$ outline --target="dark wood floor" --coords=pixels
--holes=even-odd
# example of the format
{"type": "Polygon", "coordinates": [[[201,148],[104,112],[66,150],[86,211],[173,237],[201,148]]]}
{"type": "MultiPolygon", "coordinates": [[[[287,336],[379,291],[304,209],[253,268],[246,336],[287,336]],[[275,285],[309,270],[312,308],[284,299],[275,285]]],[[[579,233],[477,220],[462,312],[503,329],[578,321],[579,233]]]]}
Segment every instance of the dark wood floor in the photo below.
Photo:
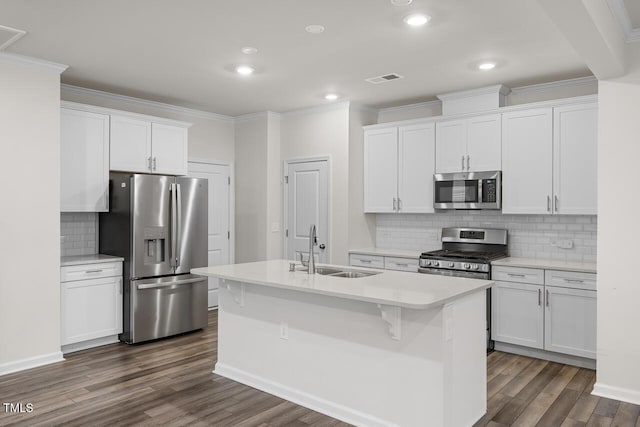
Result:
{"type": "MultiPolygon", "coordinates": [[[[207,330],[175,338],[137,346],[117,344],[70,354],[64,362],[0,377],[0,402],[33,403],[33,413],[19,414],[4,413],[4,407],[0,405],[0,425],[48,426],[53,425],[78,426],[162,425],[239,426],[346,426],[346,424],[281,399],[212,374],[217,352],[217,312],[210,312],[210,324],[207,330]]],[[[525,426],[621,426],[640,427],[640,407],[589,395],[596,375],[593,371],[497,352],[490,355],[488,361],[488,413],[476,426],[520,425],[525,426]]]]}

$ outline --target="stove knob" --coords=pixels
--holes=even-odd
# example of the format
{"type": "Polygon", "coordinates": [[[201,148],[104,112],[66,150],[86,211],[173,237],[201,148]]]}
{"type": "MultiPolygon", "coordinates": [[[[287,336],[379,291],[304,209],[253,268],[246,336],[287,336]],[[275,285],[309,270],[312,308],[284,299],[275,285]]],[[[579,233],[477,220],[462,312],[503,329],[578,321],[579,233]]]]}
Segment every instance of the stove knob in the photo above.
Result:
{"type": "Polygon", "coordinates": [[[474,270],[478,270],[479,269],[479,265],[477,264],[475,264],[472,266],[474,270]]]}
{"type": "Polygon", "coordinates": [[[429,260],[425,260],[426,267],[427,266],[431,266],[431,261],[429,260]]]}
{"type": "Polygon", "coordinates": [[[432,265],[436,267],[439,266],[439,262],[438,261],[434,261],[433,260],[432,265]]]}
{"type": "Polygon", "coordinates": [[[465,263],[464,266],[464,268],[468,270],[469,268],[470,270],[471,266],[469,263],[465,263]]]}
{"type": "Polygon", "coordinates": [[[449,262],[448,266],[451,268],[455,267],[454,266],[454,263],[453,262],[449,262]]]}

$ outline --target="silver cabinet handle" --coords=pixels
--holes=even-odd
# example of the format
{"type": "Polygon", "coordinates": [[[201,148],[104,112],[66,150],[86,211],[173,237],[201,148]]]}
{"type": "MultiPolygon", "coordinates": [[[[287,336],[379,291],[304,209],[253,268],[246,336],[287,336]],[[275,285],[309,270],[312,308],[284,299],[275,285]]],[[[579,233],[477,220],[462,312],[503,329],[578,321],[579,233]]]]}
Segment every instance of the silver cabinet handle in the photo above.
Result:
{"type": "Polygon", "coordinates": [[[538,306],[541,306],[541,296],[542,292],[541,289],[538,289],[538,306]]]}
{"type": "Polygon", "coordinates": [[[152,171],[152,157],[148,157],[147,159],[148,167],[149,170],[152,171]]]}
{"type": "Polygon", "coordinates": [[[547,196],[547,211],[550,212],[551,212],[551,197],[549,196],[547,196]]]}
{"type": "Polygon", "coordinates": [[[393,210],[396,211],[397,209],[397,200],[394,196],[393,201],[393,210]]]}
{"type": "Polygon", "coordinates": [[[178,280],[170,282],[159,283],[145,284],[141,284],[137,285],[137,289],[141,290],[148,289],[160,288],[169,287],[176,285],[180,285],[194,283],[206,280],[206,278],[201,277],[199,278],[194,278],[190,279],[178,280]]]}
{"type": "Polygon", "coordinates": [[[550,299],[549,297],[550,293],[549,295],[549,291],[547,288],[546,293],[546,306],[549,307],[550,299]]]}
{"type": "Polygon", "coordinates": [[[121,279],[119,279],[119,292],[121,296],[123,292],[123,280],[121,279]]]}
{"type": "Polygon", "coordinates": [[[406,263],[396,263],[395,262],[396,266],[402,267],[406,267],[410,266],[406,263]]]}
{"type": "Polygon", "coordinates": [[[465,169],[464,163],[465,157],[463,154],[461,157],[461,168],[463,172],[465,169]]]}
{"type": "Polygon", "coordinates": [[[554,198],[555,202],[555,212],[558,212],[559,206],[559,199],[557,195],[556,194],[554,198]]]}
{"type": "Polygon", "coordinates": [[[157,169],[157,159],[155,156],[153,159],[153,171],[156,171],[157,169]]]}
{"type": "Polygon", "coordinates": [[[513,277],[517,277],[524,278],[525,276],[524,274],[508,273],[508,276],[513,277]]]}
{"type": "Polygon", "coordinates": [[[573,279],[565,278],[563,279],[565,282],[572,283],[584,283],[584,280],[578,279],[573,279]]]}
{"type": "Polygon", "coordinates": [[[470,167],[470,156],[468,155],[466,156],[467,162],[467,171],[469,171],[470,167]]]}
{"type": "Polygon", "coordinates": [[[99,273],[103,271],[102,269],[97,269],[93,270],[86,270],[85,273],[99,273]]]}
{"type": "Polygon", "coordinates": [[[363,263],[367,263],[369,264],[373,262],[370,260],[360,259],[359,261],[363,263]]]}
{"type": "Polygon", "coordinates": [[[402,203],[400,198],[398,198],[398,210],[399,212],[402,208],[402,203]]]}

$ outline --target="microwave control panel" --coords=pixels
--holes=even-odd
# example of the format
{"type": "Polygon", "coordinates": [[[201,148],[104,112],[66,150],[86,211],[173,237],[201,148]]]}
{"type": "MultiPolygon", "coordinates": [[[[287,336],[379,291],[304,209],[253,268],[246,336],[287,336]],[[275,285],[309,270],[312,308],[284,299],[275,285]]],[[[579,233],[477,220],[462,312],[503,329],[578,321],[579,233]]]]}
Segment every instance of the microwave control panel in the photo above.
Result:
{"type": "Polygon", "coordinates": [[[497,183],[495,179],[489,179],[483,181],[483,186],[482,191],[483,189],[483,202],[488,203],[493,203],[497,202],[497,183]]]}

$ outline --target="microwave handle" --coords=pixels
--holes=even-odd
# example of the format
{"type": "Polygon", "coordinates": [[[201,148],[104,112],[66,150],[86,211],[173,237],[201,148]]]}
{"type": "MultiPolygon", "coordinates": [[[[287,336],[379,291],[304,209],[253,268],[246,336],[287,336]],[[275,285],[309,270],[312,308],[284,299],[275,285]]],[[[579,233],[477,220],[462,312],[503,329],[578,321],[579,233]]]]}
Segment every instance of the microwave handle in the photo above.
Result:
{"type": "Polygon", "coordinates": [[[484,180],[480,179],[478,181],[478,199],[479,203],[483,203],[484,202],[483,197],[483,181],[484,180]]]}

